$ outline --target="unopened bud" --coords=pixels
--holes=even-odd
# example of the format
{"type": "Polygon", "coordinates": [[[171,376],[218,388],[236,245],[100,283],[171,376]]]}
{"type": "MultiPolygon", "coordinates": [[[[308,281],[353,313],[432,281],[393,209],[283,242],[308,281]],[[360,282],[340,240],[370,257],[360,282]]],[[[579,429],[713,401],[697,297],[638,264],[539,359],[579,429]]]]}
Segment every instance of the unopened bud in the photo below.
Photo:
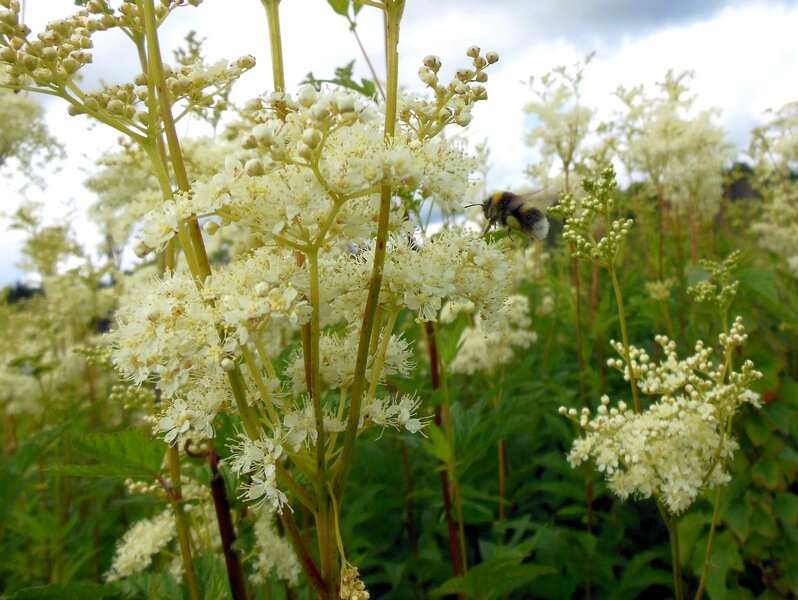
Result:
{"type": "Polygon", "coordinates": [[[318,94],[315,88],[312,84],[304,84],[299,89],[297,95],[297,100],[301,106],[308,108],[316,101],[318,94]]]}
{"type": "Polygon", "coordinates": [[[340,113],[345,113],[354,111],[355,106],[354,103],[354,99],[348,94],[341,93],[336,95],[335,99],[335,103],[340,113]]]}
{"type": "Polygon", "coordinates": [[[236,366],[234,361],[230,357],[225,357],[221,362],[222,369],[226,372],[230,372],[234,370],[236,366]]]}
{"type": "Polygon", "coordinates": [[[263,175],[265,171],[263,164],[261,160],[257,158],[251,158],[245,163],[244,170],[247,175],[253,177],[263,175]]]}
{"type": "Polygon", "coordinates": [[[423,64],[428,68],[434,72],[437,73],[441,67],[441,61],[439,57],[434,55],[427,55],[423,60],[423,64]]]}
{"type": "Polygon", "coordinates": [[[304,130],[302,136],[302,141],[310,148],[315,149],[320,144],[323,137],[322,133],[317,129],[313,128],[309,128],[304,130]]]}
{"type": "Polygon", "coordinates": [[[208,235],[213,236],[217,232],[220,227],[219,223],[214,220],[207,220],[203,225],[203,229],[208,235]]]}
{"type": "Polygon", "coordinates": [[[259,144],[266,145],[273,143],[274,139],[274,132],[272,126],[266,123],[262,123],[255,126],[251,132],[259,144]]]}
{"type": "Polygon", "coordinates": [[[455,72],[455,76],[459,81],[464,82],[468,81],[474,76],[474,71],[464,68],[460,68],[455,72]]]}
{"type": "Polygon", "coordinates": [[[497,52],[492,51],[487,53],[486,53],[485,57],[488,63],[488,64],[492,64],[498,61],[499,60],[499,56],[497,52]]]}
{"type": "Polygon", "coordinates": [[[143,258],[147,256],[151,252],[151,248],[146,244],[142,241],[139,241],[134,248],[134,252],[138,258],[143,258]]]}
{"type": "Polygon", "coordinates": [[[242,69],[250,69],[254,67],[256,63],[255,57],[251,55],[244,55],[246,56],[239,57],[236,61],[235,65],[242,69]]]}
{"type": "Polygon", "coordinates": [[[473,46],[468,47],[466,53],[467,56],[471,58],[475,58],[479,56],[480,52],[480,48],[475,45],[471,45],[473,46]]]}

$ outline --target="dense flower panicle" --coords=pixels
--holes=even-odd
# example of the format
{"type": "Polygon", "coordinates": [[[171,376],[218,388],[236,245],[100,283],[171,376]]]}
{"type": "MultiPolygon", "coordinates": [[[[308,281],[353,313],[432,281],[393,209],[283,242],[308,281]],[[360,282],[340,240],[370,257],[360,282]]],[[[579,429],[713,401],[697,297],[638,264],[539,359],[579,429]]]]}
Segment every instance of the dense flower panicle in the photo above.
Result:
{"type": "MultiPolygon", "coordinates": [[[[296,99],[286,94],[273,95],[266,103],[258,102],[252,113],[256,123],[244,140],[244,149],[228,157],[224,169],[208,179],[195,182],[190,195],[167,202],[147,215],[142,232],[142,241],[147,248],[160,249],[175,233],[178,220],[194,214],[219,216],[223,223],[239,223],[252,235],[259,235],[263,243],[277,236],[306,245],[323,231],[330,240],[341,234],[356,242],[372,237],[377,217],[377,195],[382,185],[409,190],[423,197],[433,199],[444,211],[452,211],[460,205],[468,187],[468,177],[476,165],[457,144],[441,139],[418,139],[412,131],[398,133],[393,139],[386,141],[382,129],[383,116],[355,95],[340,91],[318,93],[311,86],[301,88],[296,99]]],[[[398,225],[403,211],[397,206],[394,220],[398,225]]]]}
{"type": "Polygon", "coordinates": [[[411,433],[419,433],[429,422],[432,417],[418,417],[417,412],[421,403],[421,399],[413,394],[398,394],[392,397],[379,399],[371,398],[364,402],[361,413],[361,417],[359,425],[361,429],[372,425],[383,428],[391,427],[397,430],[404,429],[411,433]]]}
{"type": "Polygon", "coordinates": [[[267,583],[269,574],[273,568],[277,578],[292,586],[297,585],[301,571],[301,566],[289,541],[277,533],[272,522],[273,516],[269,511],[257,512],[257,518],[254,525],[255,543],[255,553],[254,566],[250,579],[254,585],[267,583]]]}
{"type": "Polygon", "coordinates": [[[249,255],[232,262],[225,269],[217,269],[206,281],[201,294],[218,325],[222,326],[226,333],[224,347],[226,351],[233,352],[238,344],[246,344],[254,336],[271,323],[279,323],[294,327],[306,323],[310,315],[310,306],[291,282],[304,277],[302,269],[291,252],[270,247],[263,247],[255,250],[249,255]]]}
{"type": "MultiPolygon", "coordinates": [[[[322,334],[320,340],[320,357],[319,361],[320,383],[327,388],[335,390],[349,388],[354,380],[355,356],[353,349],[357,347],[359,332],[355,329],[350,329],[343,335],[337,335],[331,332],[322,334]]],[[[408,343],[399,336],[391,335],[387,343],[387,350],[379,377],[379,382],[384,382],[386,377],[393,376],[406,377],[413,367],[412,352],[408,343]]],[[[289,361],[284,372],[291,379],[293,394],[300,395],[307,392],[304,356],[300,347],[289,361]]],[[[371,380],[374,356],[369,359],[366,369],[366,379],[371,380]]]]}
{"type": "Polygon", "coordinates": [[[170,273],[130,292],[136,296],[122,302],[117,313],[117,328],[110,335],[109,341],[113,349],[113,363],[123,376],[138,384],[148,381],[157,381],[158,387],[165,396],[170,397],[187,384],[191,377],[196,377],[219,364],[224,355],[212,313],[208,310],[192,277],[179,273],[170,273]]]}
{"type": "Polygon", "coordinates": [[[283,455],[283,447],[281,442],[270,439],[263,435],[258,439],[252,440],[244,434],[240,434],[237,443],[231,447],[231,469],[240,477],[248,475],[250,480],[242,485],[243,489],[242,498],[254,503],[256,507],[265,507],[270,511],[282,511],[283,506],[287,504],[287,496],[277,487],[276,464],[283,455]]]}
{"type": "Polygon", "coordinates": [[[172,444],[176,441],[181,443],[190,438],[195,443],[214,437],[214,427],[213,422],[216,414],[230,404],[230,391],[221,378],[221,370],[215,372],[217,376],[212,378],[209,373],[196,385],[183,394],[173,399],[157,422],[156,427],[157,431],[163,434],[164,440],[167,444],[172,444]]]}
{"type": "Polygon", "coordinates": [[[170,508],[151,519],[145,519],[138,522],[127,531],[117,546],[110,570],[106,575],[106,581],[115,581],[139,572],[151,565],[153,555],[157,554],[169,544],[175,536],[174,517],[170,508]]]}
{"type": "Polygon", "coordinates": [[[492,324],[492,329],[487,332],[483,329],[481,318],[474,320],[474,324],[466,327],[459,338],[457,354],[448,367],[453,373],[473,374],[477,371],[493,372],[497,366],[510,362],[515,357],[514,348],[527,348],[537,340],[537,334],[529,329],[532,321],[529,315],[529,299],[525,296],[513,295],[506,299],[492,324]]]}
{"type": "MultiPolygon", "coordinates": [[[[745,361],[738,372],[730,369],[730,358],[737,347],[744,343],[747,337],[739,316],[728,332],[718,337],[726,361],[719,365],[712,361],[711,350],[698,341],[692,356],[682,360],[677,357],[675,343],[663,335],[656,338],[665,356],[655,365],[645,351],[631,347],[629,359],[637,376],[640,392],[660,397],[641,413],[633,413],[623,401],[610,408],[610,398],[603,396],[596,415],[592,417],[589,409],[559,409],[584,431],[584,435],[575,441],[567,459],[573,467],[592,459],[599,471],[604,473],[611,488],[622,499],[632,496],[645,498],[653,495],[661,499],[672,513],[679,513],[686,509],[703,489],[725,484],[731,479],[727,468],[738,443],[728,433],[727,428],[737,409],[745,402],[760,407],[759,396],[749,388],[761,375],[750,361],[745,361]]],[[[610,359],[607,364],[623,371],[628,378],[628,360],[610,359]]],[[[615,350],[623,354],[623,344],[613,342],[615,350]]]]}
{"type": "MultiPolygon", "coordinates": [[[[306,399],[304,405],[295,405],[293,409],[284,409],[282,436],[285,442],[294,452],[298,452],[302,446],[312,449],[316,444],[318,437],[313,404],[306,399]]],[[[322,420],[324,431],[330,433],[345,431],[345,422],[328,411],[324,411],[322,420]]]]}

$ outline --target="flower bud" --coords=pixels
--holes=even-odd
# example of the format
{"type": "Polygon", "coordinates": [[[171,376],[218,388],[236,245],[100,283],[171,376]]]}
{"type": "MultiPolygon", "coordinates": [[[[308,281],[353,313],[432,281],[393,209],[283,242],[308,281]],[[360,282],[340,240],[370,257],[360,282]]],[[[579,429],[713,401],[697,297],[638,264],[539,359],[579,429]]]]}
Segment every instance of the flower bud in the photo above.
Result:
{"type": "Polygon", "coordinates": [[[124,105],[119,99],[113,99],[108,102],[106,109],[113,114],[120,115],[124,112],[124,105]]]}
{"type": "Polygon", "coordinates": [[[299,156],[304,159],[310,161],[314,154],[312,149],[303,142],[301,141],[296,144],[296,151],[299,156]]]}
{"type": "Polygon", "coordinates": [[[81,66],[80,62],[79,62],[73,58],[69,57],[63,60],[62,65],[65,71],[70,75],[71,75],[78,71],[81,66]]]}
{"type": "Polygon", "coordinates": [[[258,282],[255,287],[255,293],[260,297],[266,297],[269,292],[269,285],[265,282],[258,282]]]}
{"type": "Polygon", "coordinates": [[[302,140],[308,147],[313,149],[317,148],[321,141],[323,136],[321,132],[317,129],[313,128],[309,128],[304,130],[302,136],[302,140]]]}
{"type": "Polygon", "coordinates": [[[259,144],[264,145],[269,145],[274,142],[274,132],[272,126],[266,123],[262,123],[255,126],[251,132],[259,144]]]}
{"type": "Polygon", "coordinates": [[[256,63],[255,57],[251,55],[244,55],[246,56],[239,57],[236,61],[235,65],[242,69],[250,69],[254,67],[256,63]]]}
{"type": "Polygon", "coordinates": [[[234,361],[230,357],[225,357],[221,362],[222,369],[226,372],[230,372],[234,370],[236,366],[234,361]]]}
{"type": "Polygon", "coordinates": [[[438,82],[438,78],[433,71],[426,67],[421,67],[418,72],[419,79],[427,86],[434,86],[438,82]]]}
{"type": "Polygon", "coordinates": [[[245,163],[244,168],[245,173],[249,176],[253,177],[263,175],[265,171],[263,164],[261,160],[257,158],[251,158],[245,163]]]}
{"type": "Polygon", "coordinates": [[[321,122],[327,119],[330,115],[329,106],[325,103],[320,102],[316,102],[310,109],[310,113],[314,120],[321,122]]]}
{"type": "Polygon", "coordinates": [[[315,88],[312,84],[303,84],[299,89],[297,95],[297,100],[301,106],[308,108],[311,107],[316,100],[318,94],[315,88]]]}
{"type": "Polygon", "coordinates": [[[214,220],[207,220],[203,225],[203,229],[208,235],[213,236],[217,232],[220,227],[219,223],[214,220]]]}
{"type": "Polygon", "coordinates": [[[455,72],[455,76],[459,81],[464,82],[469,81],[474,75],[474,71],[464,68],[460,68],[455,72]]]}
{"type": "Polygon", "coordinates": [[[480,52],[480,48],[475,45],[471,45],[473,46],[468,47],[466,53],[467,56],[471,58],[475,58],[479,56],[480,52]]]}
{"type": "Polygon", "coordinates": [[[12,48],[6,47],[0,47],[0,62],[12,63],[16,61],[16,52],[12,48]]]}
{"type": "Polygon", "coordinates": [[[134,252],[138,258],[143,258],[147,256],[151,252],[151,248],[141,240],[134,246],[134,252]]]}
{"type": "Polygon", "coordinates": [[[485,57],[488,63],[488,64],[492,64],[498,61],[499,60],[499,56],[497,52],[492,51],[487,53],[486,53],[485,57]]]}
{"type": "Polygon", "coordinates": [[[455,117],[455,122],[462,127],[466,127],[471,121],[472,117],[469,111],[463,111],[455,117]]]}
{"type": "Polygon", "coordinates": [[[424,65],[435,73],[437,73],[441,67],[441,61],[439,57],[434,55],[427,55],[423,60],[424,65]]]}
{"type": "Polygon", "coordinates": [[[335,103],[340,113],[344,113],[353,112],[355,108],[354,99],[350,95],[342,93],[338,93],[335,98],[335,103]]]}

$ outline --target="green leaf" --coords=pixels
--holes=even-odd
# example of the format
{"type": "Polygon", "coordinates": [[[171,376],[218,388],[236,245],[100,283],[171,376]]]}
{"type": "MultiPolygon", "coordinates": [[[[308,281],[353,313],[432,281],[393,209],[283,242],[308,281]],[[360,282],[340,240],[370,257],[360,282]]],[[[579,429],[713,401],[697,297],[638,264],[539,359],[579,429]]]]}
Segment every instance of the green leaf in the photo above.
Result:
{"type": "Polygon", "coordinates": [[[740,497],[736,497],[731,502],[723,514],[723,520],[727,527],[744,542],[750,534],[750,528],[748,514],[749,512],[747,503],[740,497]]]}
{"type": "Polygon", "coordinates": [[[443,431],[437,425],[431,424],[423,430],[428,437],[423,444],[428,453],[442,462],[448,464],[452,454],[451,448],[443,431]]]}
{"type": "Polygon", "coordinates": [[[774,490],[781,486],[782,482],[782,473],[776,460],[772,457],[766,456],[754,464],[752,472],[752,479],[758,484],[770,490],[774,490]]]}
{"type": "Polygon", "coordinates": [[[145,431],[130,429],[121,432],[88,434],[75,442],[76,447],[98,461],[93,465],[69,465],[55,468],[57,472],[86,477],[119,477],[139,479],[151,479],[159,477],[166,447],[163,441],[151,438],[145,431]]]}
{"type": "Polygon", "coordinates": [[[774,501],[774,507],[777,517],[784,523],[790,525],[796,525],[798,522],[798,496],[788,491],[776,493],[774,501]]]}
{"type": "Polygon", "coordinates": [[[327,0],[329,4],[337,14],[344,16],[348,15],[349,0],[327,0]]]}
{"type": "Polygon", "coordinates": [[[656,550],[644,550],[634,555],[625,567],[621,577],[613,590],[613,597],[618,599],[639,597],[640,593],[655,585],[672,586],[672,573],[668,570],[656,567],[651,564],[661,563],[662,557],[660,552],[656,550]]]}
{"type": "Polygon", "coordinates": [[[751,418],[746,419],[744,426],[745,431],[752,443],[756,446],[762,446],[772,434],[772,430],[765,421],[765,420],[758,415],[752,415],[751,418]]]}
{"type": "Polygon", "coordinates": [[[55,584],[26,588],[17,592],[9,598],[13,600],[89,600],[111,598],[122,598],[121,592],[118,587],[112,584],[102,584],[82,582],[74,582],[65,584],[55,584]]]}
{"type": "Polygon", "coordinates": [[[20,483],[27,470],[52,443],[62,435],[67,426],[63,425],[58,427],[40,432],[21,444],[15,453],[0,464],[0,507],[10,507],[24,487],[20,483]]]}
{"type": "Polygon", "coordinates": [[[487,560],[470,569],[466,576],[450,579],[431,593],[432,597],[458,593],[482,600],[493,600],[530,583],[541,576],[554,574],[557,570],[552,567],[532,564],[521,564],[523,556],[509,556],[502,552],[500,555],[487,560]]]}

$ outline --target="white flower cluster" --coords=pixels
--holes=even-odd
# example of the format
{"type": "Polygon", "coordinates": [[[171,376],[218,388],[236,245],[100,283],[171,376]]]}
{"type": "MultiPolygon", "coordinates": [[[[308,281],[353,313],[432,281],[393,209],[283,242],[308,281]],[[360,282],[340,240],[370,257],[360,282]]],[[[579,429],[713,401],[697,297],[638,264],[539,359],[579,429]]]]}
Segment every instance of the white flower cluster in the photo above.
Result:
{"type": "MultiPolygon", "coordinates": [[[[603,396],[595,417],[586,408],[580,412],[562,407],[559,411],[576,422],[585,434],[575,441],[567,459],[572,467],[592,459],[600,472],[604,473],[610,487],[620,498],[657,496],[674,515],[686,510],[702,490],[727,483],[730,478],[727,468],[737,443],[728,433],[728,425],[741,404],[746,402],[759,407],[759,396],[749,388],[761,375],[748,360],[736,372],[730,368],[730,360],[733,350],[742,344],[747,337],[739,317],[727,333],[718,337],[726,359],[720,366],[712,362],[711,351],[699,341],[692,356],[679,361],[673,342],[664,336],[656,337],[666,355],[659,364],[653,364],[646,352],[635,348],[630,351],[641,392],[660,397],[641,413],[633,413],[623,401],[610,408],[610,398],[603,396]]],[[[611,359],[609,365],[629,372],[623,360],[611,359]]],[[[616,350],[623,352],[622,345],[615,343],[616,350]]]]}
{"type": "MultiPolygon", "coordinates": [[[[357,347],[359,331],[350,328],[343,336],[330,332],[321,333],[320,342],[320,382],[329,389],[348,390],[354,380],[355,364],[355,356],[351,349],[357,347]]],[[[387,343],[387,349],[378,381],[383,382],[387,376],[407,377],[414,366],[412,359],[412,352],[408,343],[399,336],[391,335],[387,343]]],[[[293,354],[285,369],[285,374],[289,376],[294,393],[298,395],[307,392],[304,356],[301,347],[293,354]]],[[[366,379],[371,381],[374,356],[372,355],[367,365],[366,379]]]]}
{"type": "Polygon", "coordinates": [[[114,350],[114,364],[123,375],[138,384],[151,380],[156,381],[161,392],[168,397],[173,396],[192,379],[215,370],[225,358],[271,323],[279,322],[293,326],[307,322],[310,310],[308,304],[286,280],[295,275],[296,265],[290,253],[277,251],[273,248],[261,248],[245,259],[233,262],[227,269],[220,269],[206,279],[205,285],[200,291],[194,280],[185,273],[171,273],[131,290],[135,297],[123,302],[117,314],[117,328],[109,337],[114,350]]]}
{"type": "Polygon", "coordinates": [[[388,398],[377,399],[372,397],[362,406],[360,427],[373,425],[384,428],[391,427],[397,430],[405,429],[411,433],[420,432],[430,419],[417,417],[417,412],[422,400],[413,394],[405,394],[388,398]]]}
{"type": "Polygon", "coordinates": [[[167,509],[155,517],[139,521],[126,532],[117,546],[110,570],[106,575],[106,581],[115,581],[142,571],[151,564],[153,555],[157,554],[167,546],[176,535],[175,529],[174,516],[171,510],[167,509]]]}
{"type": "Polygon", "coordinates": [[[277,488],[276,463],[283,456],[283,446],[264,436],[254,441],[245,435],[241,434],[238,439],[238,443],[231,447],[232,454],[231,469],[240,477],[245,475],[249,476],[249,481],[242,486],[244,490],[242,497],[260,507],[266,506],[270,511],[281,511],[283,506],[287,504],[287,496],[277,488]]]}
{"type": "Polygon", "coordinates": [[[480,319],[475,319],[473,324],[464,329],[459,340],[457,354],[448,367],[452,372],[471,375],[478,371],[490,373],[499,365],[506,364],[514,358],[514,348],[527,348],[537,340],[537,334],[529,329],[531,325],[531,318],[529,314],[529,301],[526,296],[512,295],[505,300],[490,330],[485,330],[480,319]]]}
{"type": "MultiPolygon", "coordinates": [[[[371,238],[377,214],[377,195],[382,185],[408,190],[432,199],[443,209],[452,210],[462,202],[474,164],[461,149],[444,139],[419,140],[410,131],[398,134],[390,141],[385,141],[381,114],[354,94],[341,91],[321,93],[308,84],[300,89],[295,99],[286,94],[276,93],[265,103],[257,101],[249,107],[257,122],[243,142],[246,150],[228,158],[225,169],[208,180],[196,182],[190,195],[166,203],[146,217],[141,240],[147,249],[160,249],[175,233],[178,221],[193,214],[218,216],[225,223],[238,223],[263,242],[277,238],[301,245],[311,243],[322,232],[330,239],[337,236],[356,241],[371,238]]],[[[402,212],[397,205],[395,220],[398,226],[402,212]]]]}
{"type": "Polygon", "coordinates": [[[272,569],[279,580],[286,582],[290,586],[296,586],[301,572],[301,567],[290,542],[275,531],[272,521],[274,517],[270,512],[259,512],[254,524],[255,546],[255,557],[253,563],[253,569],[250,578],[253,584],[263,584],[267,582],[267,578],[272,569]]]}

